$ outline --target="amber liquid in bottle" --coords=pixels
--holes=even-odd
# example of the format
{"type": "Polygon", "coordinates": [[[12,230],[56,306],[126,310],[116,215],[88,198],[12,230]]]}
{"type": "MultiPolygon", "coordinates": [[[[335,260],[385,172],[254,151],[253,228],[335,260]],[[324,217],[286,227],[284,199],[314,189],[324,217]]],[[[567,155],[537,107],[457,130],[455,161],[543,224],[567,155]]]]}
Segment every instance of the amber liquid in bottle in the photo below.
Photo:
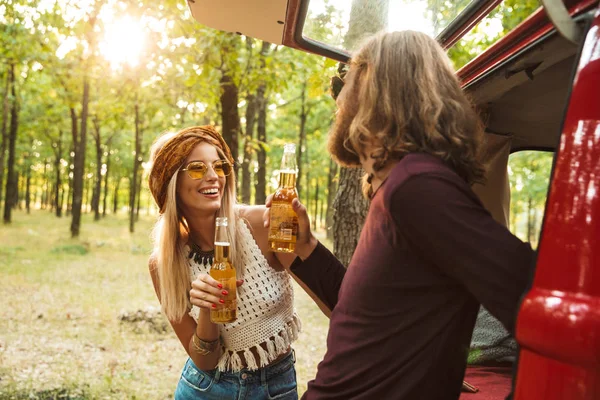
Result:
{"type": "Polygon", "coordinates": [[[296,171],[284,170],[280,172],[280,184],[273,196],[270,214],[270,220],[269,243],[271,251],[289,253],[294,252],[296,242],[298,227],[298,221],[297,216],[291,205],[293,199],[298,197],[295,185],[296,181],[296,171]]]}
{"type": "Polygon", "coordinates": [[[236,320],[237,316],[237,298],[236,271],[230,260],[230,245],[229,241],[218,241],[227,238],[226,226],[219,226],[219,220],[223,218],[217,218],[217,225],[214,261],[210,271],[211,277],[220,282],[223,287],[228,293],[224,298],[224,304],[217,304],[210,312],[210,318],[213,323],[230,323],[236,320]]]}

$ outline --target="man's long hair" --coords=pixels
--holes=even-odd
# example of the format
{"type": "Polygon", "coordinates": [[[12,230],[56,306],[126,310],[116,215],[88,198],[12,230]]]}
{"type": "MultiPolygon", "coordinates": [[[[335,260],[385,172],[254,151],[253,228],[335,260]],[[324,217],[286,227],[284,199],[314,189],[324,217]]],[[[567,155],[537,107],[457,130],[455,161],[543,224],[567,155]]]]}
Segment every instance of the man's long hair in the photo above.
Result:
{"type": "Polygon", "coordinates": [[[481,121],[461,88],[450,61],[443,49],[434,39],[423,33],[411,31],[380,33],[370,38],[351,59],[350,71],[346,76],[346,84],[338,101],[339,109],[334,127],[329,139],[329,149],[338,162],[347,166],[360,166],[360,156],[375,158],[374,169],[379,170],[391,159],[399,159],[408,153],[419,152],[432,154],[440,158],[470,184],[483,181],[484,169],[478,154],[483,134],[481,121]],[[366,144],[374,150],[368,154],[363,154],[366,144]]]}

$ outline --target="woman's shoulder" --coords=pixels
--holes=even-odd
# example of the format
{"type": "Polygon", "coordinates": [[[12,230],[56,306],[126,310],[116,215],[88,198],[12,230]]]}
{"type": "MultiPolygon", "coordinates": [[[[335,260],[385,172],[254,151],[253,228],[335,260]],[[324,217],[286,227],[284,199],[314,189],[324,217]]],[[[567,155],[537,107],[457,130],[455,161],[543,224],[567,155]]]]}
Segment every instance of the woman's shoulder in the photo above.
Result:
{"type": "Polygon", "coordinates": [[[158,266],[158,255],[156,251],[153,251],[150,256],[148,260],[148,266],[151,273],[155,272],[157,270],[158,266]]]}

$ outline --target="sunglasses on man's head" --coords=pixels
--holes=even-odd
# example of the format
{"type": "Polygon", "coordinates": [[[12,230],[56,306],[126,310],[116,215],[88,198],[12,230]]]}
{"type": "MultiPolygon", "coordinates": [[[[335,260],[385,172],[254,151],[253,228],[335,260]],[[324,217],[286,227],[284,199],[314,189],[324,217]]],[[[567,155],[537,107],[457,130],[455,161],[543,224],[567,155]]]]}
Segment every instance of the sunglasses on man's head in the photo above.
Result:
{"type": "Polygon", "coordinates": [[[340,93],[344,85],[344,78],[346,74],[348,69],[348,65],[343,63],[339,63],[338,68],[338,75],[331,77],[330,86],[330,93],[333,99],[336,100],[340,93]]]}
{"type": "MultiPolygon", "coordinates": [[[[192,161],[184,168],[180,171],[186,171],[189,177],[194,180],[201,179],[204,177],[208,170],[208,165],[201,161],[192,161]]],[[[232,171],[232,167],[230,163],[226,160],[218,160],[212,163],[212,168],[219,177],[224,177],[229,175],[232,171]]]]}
{"type": "Polygon", "coordinates": [[[333,76],[332,78],[331,76],[330,89],[330,93],[333,99],[336,101],[344,85],[344,79],[339,76],[333,76]]]}

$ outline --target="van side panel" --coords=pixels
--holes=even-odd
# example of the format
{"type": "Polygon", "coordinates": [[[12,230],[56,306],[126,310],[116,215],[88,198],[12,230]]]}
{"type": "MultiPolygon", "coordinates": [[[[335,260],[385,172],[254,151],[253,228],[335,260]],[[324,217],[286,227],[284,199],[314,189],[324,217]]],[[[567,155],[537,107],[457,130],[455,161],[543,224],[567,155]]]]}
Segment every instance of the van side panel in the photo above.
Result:
{"type": "Polygon", "coordinates": [[[600,13],[596,12],[592,25],[586,36],[574,81],[563,129],[547,206],[535,277],[531,291],[524,298],[517,320],[516,336],[521,348],[516,381],[515,400],[584,400],[600,399],[600,13]]]}

